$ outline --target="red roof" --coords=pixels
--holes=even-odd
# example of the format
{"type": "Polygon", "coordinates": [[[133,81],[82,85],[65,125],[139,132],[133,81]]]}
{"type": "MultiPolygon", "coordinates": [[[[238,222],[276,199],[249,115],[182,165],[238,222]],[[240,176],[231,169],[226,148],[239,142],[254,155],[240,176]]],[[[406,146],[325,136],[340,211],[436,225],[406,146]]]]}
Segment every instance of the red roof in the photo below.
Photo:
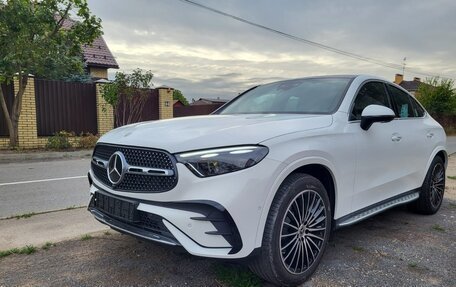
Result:
{"type": "MultiPolygon", "coordinates": [[[[96,38],[92,44],[93,45],[85,45],[81,48],[83,48],[83,54],[84,60],[88,67],[114,68],[118,69],[119,66],[113,55],[109,49],[107,45],[102,36],[96,38]]],[[[75,21],[70,19],[66,19],[61,27],[68,29],[74,25],[75,21]]]]}

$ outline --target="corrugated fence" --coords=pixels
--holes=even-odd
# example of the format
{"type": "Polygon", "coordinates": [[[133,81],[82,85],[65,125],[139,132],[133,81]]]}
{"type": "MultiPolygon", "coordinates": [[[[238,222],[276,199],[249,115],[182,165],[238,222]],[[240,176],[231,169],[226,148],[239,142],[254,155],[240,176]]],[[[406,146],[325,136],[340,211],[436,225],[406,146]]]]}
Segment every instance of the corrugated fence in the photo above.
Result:
{"type": "Polygon", "coordinates": [[[119,103],[115,112],[115,127],[119,127],[126,124],[131,123],[154,120],[159,120],[159,94],[157,89],[149,89],[143,98],[131,99],[127,101],[124,96],[120,96],[119,103]],[[132,114],[130,114],[132,110],[137,110],[132,114]],[[137,107],[139,103],[142,107],[137,107]],[[139,114],[138,109],[142,111],[139,114]]]}
{"type": "MultiPolygon", "coordinates": [[[[6,102],[8,109],[10,113],[12,108],[14,97],[14,87],[12,83],[8,85],[4,84],[0,85],[3,92],[3,93],[6,97],[6,102]]],[[[0,105],[0,136],[8,136],[9,134],[6,122],[5,116],[1,107],[0,105]]]]}
{"type": "Polygon", "coordinates": [[[174,117],[197,116],[195,115],[207,115],[211,113],[223,105],[224,104],[208,104],[206,105],[194,105],[178,107],[174,107],[174,117]]]}
{"type": "Polygon", "coordinates": [[[97,134],[96,88],[94,83],[84,83],[55,81],[35,79],[35,89],[37,120],[37,128],[38,136],[50,136],[62,130],[75,132],[76,134],[87,133],[97,134]]]}

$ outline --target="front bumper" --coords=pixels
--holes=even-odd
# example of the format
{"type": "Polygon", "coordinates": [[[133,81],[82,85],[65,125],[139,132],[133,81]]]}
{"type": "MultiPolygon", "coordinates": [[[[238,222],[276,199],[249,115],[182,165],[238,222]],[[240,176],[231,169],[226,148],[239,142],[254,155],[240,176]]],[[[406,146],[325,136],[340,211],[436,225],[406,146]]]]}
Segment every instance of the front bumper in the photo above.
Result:
{"type": "Polygon", "coordinates": [[[92,194],[88,209],[94,216],[99,221],[121,232],[137,236],[149,240],[172,245],[181,245],[176,236],[182,239],[182,235],[185,235],[181,229],[186,227],[179,224],[189,218],[197,224],[201,225],[198,231],[199,242],[195,241],[196,244],[203,248],[211,248],[230,249],[228,254],[236,254],[242,247],[242,242],[238,231],[230,215],[223,209],[215,203],[205,202],[192,202],[170,203],[151,202],[139,201],[113,195],[101,190],[97,190],[92,194]],[[210,245],[204,247],[200,242],[210,245]]]}
{"type": "Polygon", "coordinates": [[[172,245],[181,245],[191,254],[200,256],[220,258],[242,258],[248,256],[258,245],[257,234],[264,203],[274,180],[274,171],[279,169],[279,162],[265,158],[262,162],[251,168],[228,174],[207,178],[198,178],[182,164],[177,164],[179,179],[177,186],[168,192],[158,193],[144,193],[122,192],[111,189],[96,179],[90,171],[89,175],[92,182],[90,190],[91,196],[89,210],[97,220],[117,230],[146,239],[172,245]],[[99,194],[136,203],[136,211],[159,220],[158,225],[162,226],[161,230],[145,227],[141,220],[131,221],[126,221],[94,205],[94,201],[99,194]]]}
{"type": "Polygon", "coordinates": [[[96,219],[102,223],[109,226],[114,229],[122,233],[128,234],[139,237],[145,239],[162,243],[169,245],[180,245],[172,236],[165,236],[161,234],[158,234],[154,231],[150,231],[146,229],[134,226],[124,221],[115,218],[104,213],[93,207],[89,207],[89,210],[96,219]]]}

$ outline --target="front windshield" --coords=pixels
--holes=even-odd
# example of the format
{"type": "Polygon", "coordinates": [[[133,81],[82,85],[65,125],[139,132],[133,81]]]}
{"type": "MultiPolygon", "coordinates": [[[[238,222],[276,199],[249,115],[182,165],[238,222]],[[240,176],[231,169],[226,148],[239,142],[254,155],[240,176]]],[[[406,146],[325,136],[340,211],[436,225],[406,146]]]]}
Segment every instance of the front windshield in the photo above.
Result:
{"type": "Polygon", "coordinates": [[[292,113],[315,114],[329,114],[335,112],[341,101],[352,79],[351,77],[327,77],[325,78],[308,78],[283,81],[259,86],[247,92],[230,103],[219,112],[219,114],[241,114],[264,113],[292,113]]]}

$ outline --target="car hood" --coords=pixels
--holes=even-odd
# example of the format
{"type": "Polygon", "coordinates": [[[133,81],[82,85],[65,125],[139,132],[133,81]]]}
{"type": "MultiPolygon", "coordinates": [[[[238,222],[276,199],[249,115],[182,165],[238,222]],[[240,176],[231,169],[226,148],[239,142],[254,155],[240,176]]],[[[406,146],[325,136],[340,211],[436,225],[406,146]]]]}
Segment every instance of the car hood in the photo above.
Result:
{"type": "Polygon", "coordinates": [[[99,142],[124,145],[147,147],[166,150],[171,153],[216,147],[250,144],[256,144],[271,138],[291,133],[308,130],[322,128],[332,124],[332,115],[305,115],[283,114],[255,114],[253,115],[216,115],[185,117],[166,120],[143,122],[125,126],[112,130],[100,138],[99,142]]]}

